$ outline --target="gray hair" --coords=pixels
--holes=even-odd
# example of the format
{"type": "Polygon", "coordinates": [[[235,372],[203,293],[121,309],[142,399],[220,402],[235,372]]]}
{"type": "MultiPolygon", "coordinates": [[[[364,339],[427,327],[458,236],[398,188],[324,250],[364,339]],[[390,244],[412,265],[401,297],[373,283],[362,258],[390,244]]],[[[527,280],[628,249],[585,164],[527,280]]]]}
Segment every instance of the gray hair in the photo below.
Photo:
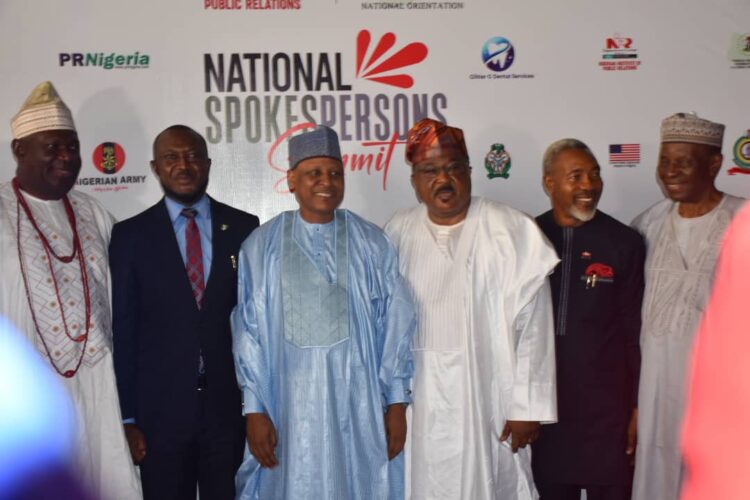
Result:
{"type": "Polygon", "coordinates": [[[547,148],[543,156],[543,175],[545,176],[550,175],[552,166],[558,155],[564,151],[569,150],[579,150],[590,156],[594,163],[598,165],[598,161],[588,146],[580,140],[573,138],[563,138],[551,143],[547,148]]]}

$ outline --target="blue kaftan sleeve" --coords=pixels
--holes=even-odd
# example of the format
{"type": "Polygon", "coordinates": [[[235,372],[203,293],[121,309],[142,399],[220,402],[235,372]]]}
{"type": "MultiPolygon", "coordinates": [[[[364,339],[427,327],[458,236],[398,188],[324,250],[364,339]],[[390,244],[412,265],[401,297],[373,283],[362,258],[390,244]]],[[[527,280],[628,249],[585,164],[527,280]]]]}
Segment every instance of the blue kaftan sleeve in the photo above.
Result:
{"type": "Polygon", "coordinates": [[[386,406],[397,403],[410,403],[410,385],[414,370],[414,366],[411,348],[412,338],[416,329],[416,315],[414,302],[406,285],[400,274],[397,255],[390,242],[386,242],[387,247],[383,260],[379,264],[385,277],[387,297],[382,307],[379,324],[382,331],[378,332],[378,345],[381,357],[379,379],[384,400],[386,406]]]}
{"type": "Polygon", "coordinates": [[[258,259],[257,244],[249,239],[243,243],[239,255],[238,302],[231,315],[231,322],[233,341],[233,352],[238,383],[243,395],[243,414],[269,412],[267,405],[267,398],[270,379],[266,354],[267,347],[262,337],[258,319],[258,311],[263,309],[262,298],[265,294],[257,293],[257,281],[263,278],[255,274],[262,269],[258,262],[253,262],[253,258],[258,259]]]}

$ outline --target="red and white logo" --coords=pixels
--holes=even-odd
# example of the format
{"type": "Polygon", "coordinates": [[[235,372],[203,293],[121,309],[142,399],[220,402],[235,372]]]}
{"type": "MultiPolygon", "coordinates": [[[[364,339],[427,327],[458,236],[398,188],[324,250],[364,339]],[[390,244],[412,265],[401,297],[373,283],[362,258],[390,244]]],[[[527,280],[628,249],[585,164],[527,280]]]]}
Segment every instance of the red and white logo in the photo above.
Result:
{"type": "Polygon", "coordinates": [[[632,38],[616,35],[606,39],[606,45],[605,49],[609,50],[618,49],[622,50],[631,49],[633,42],[632,38]]]}
{"type": "Polygon", "coordinates": [[[105,142],[98,145],[93,152],[92,159],[94,165],[99,172],[106,174],[115,174],[120,171],[125,162],[125,153],[123,149],[118,143],[112,142],[105,142]]]}
{"type": "Polygon", "coordinates": [[[357,38],[356,73],[356,77],[404,89],[412,88],[414,81],[410,75],[403,73],[392,73],[398,70],[421,62],[428,56],[428,49],[426,45],[420,42],[413,42],[386,56],[387,52],[396,45],[396,37],[394,33],[389,32],[382,35],[375,46],[370,51],[371,35],[367,29],[359,31],[357,38]]]}

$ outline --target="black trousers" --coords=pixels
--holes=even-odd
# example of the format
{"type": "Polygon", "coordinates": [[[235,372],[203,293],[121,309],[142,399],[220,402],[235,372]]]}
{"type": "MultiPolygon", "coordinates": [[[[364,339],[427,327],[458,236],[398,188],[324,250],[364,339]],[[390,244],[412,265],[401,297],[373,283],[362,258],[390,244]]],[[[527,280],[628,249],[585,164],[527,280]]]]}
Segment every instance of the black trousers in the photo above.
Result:
{"type": "Polygon", "coordinates": [[[144,500],[196,500],[196,486],[202,500],[233,500],[235,496],[235,474],[241,463],[243,455],[245,442],[244,422],[238,410],[237,420],[228,425],[226,418],[218,419],[213,415],[206,392],[201,390],[194,428],[192,435],[162,440],[159,436],[146,436],[146,455],[140,466],[144,500]]]}
{"type": "Polygon", "coordinates": [[[559,484],[541,483],[537,482],[536,484],[541,500],[580,500],[582,490],[586,490],[587,500],[630,500],[631,496],[631,487],[628,485],[577,485],[559,484]]]}

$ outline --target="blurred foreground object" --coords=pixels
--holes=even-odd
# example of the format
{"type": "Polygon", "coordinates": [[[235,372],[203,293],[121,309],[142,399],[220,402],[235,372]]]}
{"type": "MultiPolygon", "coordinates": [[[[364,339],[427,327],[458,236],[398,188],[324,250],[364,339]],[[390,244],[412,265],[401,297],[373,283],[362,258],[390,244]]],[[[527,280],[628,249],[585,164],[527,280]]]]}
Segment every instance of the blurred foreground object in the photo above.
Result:
{"type": "Polygon", "coordinates": [[[725,235],[714,288],[699,330],[694,348],[686,414],[683,432],[683,450],[688,473],[682,496],[683,500],[715,499],[730,500],[750,498],[750,448],[748,444],[750,433],[747,423],[750,418],[750,364],[747,359],[750,348],[750,340],[747,315],[750,269],[746,261],[750,251],[750,206],[746,205],[730,225],[725,235]]]}
{"type": "Polygon", "coordinates": [[[68,469],[68,465],[74,453],[75,433],[75,413],[65,391],[45,361],[41,359],[35,349],[26,342],[5,319],[0,317],[0,500],[21,499],[73,499],[80,500],[93,498],[82,490],[68,469]]]}

